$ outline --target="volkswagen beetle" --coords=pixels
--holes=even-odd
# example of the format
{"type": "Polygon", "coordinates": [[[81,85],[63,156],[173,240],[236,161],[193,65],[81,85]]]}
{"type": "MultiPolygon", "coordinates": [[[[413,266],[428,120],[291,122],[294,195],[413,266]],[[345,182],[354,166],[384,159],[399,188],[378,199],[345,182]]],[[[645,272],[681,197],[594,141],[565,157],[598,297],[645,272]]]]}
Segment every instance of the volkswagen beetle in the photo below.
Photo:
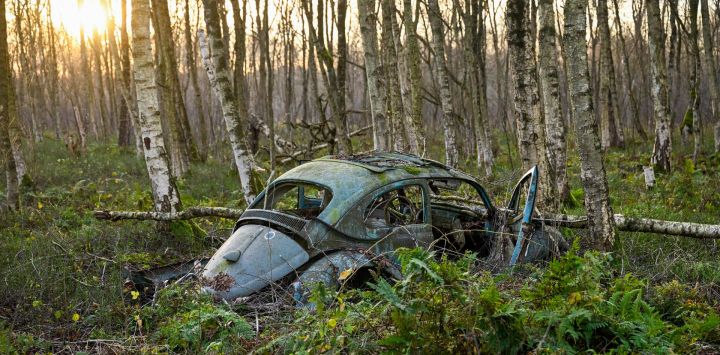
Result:
{"type": "Polygon", "coordinates": [[[397,277],[401,277],[393,251],[403,247],[433,248],[450,253],[461,253],[470,249],[480,256],[509,264],[546,258],[564,246],[562,236],[553,228],[535,225],[532,219],[537,188],[538,170],[534,168],[524,175],[513,191],[509,204],[501,209],[495,206],[476,178],[435,161],[397,152],[375,152],[370,154],[325,157],[308,162],[293,168],[272,182],[254,201],[238,220],[230,237],[204,266],[202,278],[205,290],[217,297],[229,300],[248,295],[281,281],[291,282],[294,297],[299,301],[305,298],[311,283],[321,282],[331,287],[367,269],[377,269],[397,277]]]}

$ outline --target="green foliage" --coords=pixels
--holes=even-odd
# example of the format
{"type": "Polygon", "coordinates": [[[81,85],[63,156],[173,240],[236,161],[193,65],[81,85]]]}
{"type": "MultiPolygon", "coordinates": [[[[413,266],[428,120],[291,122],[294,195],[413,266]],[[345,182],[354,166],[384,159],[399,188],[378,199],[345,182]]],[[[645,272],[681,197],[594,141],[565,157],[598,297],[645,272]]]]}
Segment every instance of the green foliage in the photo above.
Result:
{"type": "Polygon", "coordinates": [[[166,344],[172,351],[185,352],[218,352],[223,353],[232,352],[236,353],[243,352],[243,348],[250,345],[249,339],[254,338],[255,334],[254,330],[245,320],[226,305],[213,302],[210,296],[198,291],[193,285],[185,286],[181,285],[165,288],[159,292],[155,305],[139,309],[130,322],[136,328],[150,333],[157,343],[166,344]]]}
{"type": "Polygon", "coordinates": [[[316,290],[313,297],[318,306],[316,312],[301,311],[289,334],[274,340],[264,350],[312,353],[331,349],[352,352],[429,353],[521,353],[531,351],[553,353],[573,353],[577,351],[629,353],[634,352],[659,353],[692,351],[698,342],[717,344],[718,315],[705,304],[704,312],[682,310],[685,317],[677,324],[656,310],[655,299],[668,300],[668,287],[657,290],[658,297],[646,298],[647,283],[629,274],[621,277],[614,276],[613,259],[609,254],[587,253],[583,256],[577,255],[577,243],[568,254],[531,274],[519,292],[506,288],[505,283],[519,276],[508,274],[493,278],[489,274],[475,271],[476,256],[468,254],[458,261],[438,260],[433,254],[421,249],[403,250],[398,252],[405,278],[393,284],[382,277],[370,283],[371,291],[351,291],[337,294],[324,289],[316,290]]]}

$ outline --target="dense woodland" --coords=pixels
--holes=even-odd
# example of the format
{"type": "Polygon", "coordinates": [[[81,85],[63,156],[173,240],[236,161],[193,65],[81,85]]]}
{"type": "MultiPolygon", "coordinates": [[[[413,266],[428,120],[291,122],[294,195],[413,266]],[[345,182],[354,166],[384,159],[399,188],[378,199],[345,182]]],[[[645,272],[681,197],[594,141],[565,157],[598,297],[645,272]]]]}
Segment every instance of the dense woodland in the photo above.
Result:
{"type": "Polygon", "coordinates": [[[356,351],[465,352],[594,351],[720,351],[720,277],[716,241],[616,232],[614,213],[719,225],[720,205],[720,1],[714,0],[439,0],[224,0],[0,0],[0,170],[6,177],[0,212],[0,284],[0,352],[61,351],[295,352],[356,351]],[[348,156],[375,150],[395,150],[430,158],[474,175],[500,198],[506,197],[516,177],[535,165],[541,171],[539,210],[588,214],[587,232],[562,231],[576,245],[569,254],[546,265],[524,265],[517,271],[488,269],[470,256],[452,262],[418,250],[405,252],[403,270],[416,284],[377,281],[366,289],[316,293],[317,311],[296,310],[272,296],[258,296],[244,305],[215,304],[186,285],[170,287],[142,308],[135,295],[123,291],[123,268],[145,268],[211,254],[233,223],[209,219],[175,223],[95,221],[92,210],[135,210],[174,213],[191,206],[246,207],[270,179],[307,160],[330,154],[348,156]],[[646,186],[644,173],[652,166],[656,186],[646,186]]]}

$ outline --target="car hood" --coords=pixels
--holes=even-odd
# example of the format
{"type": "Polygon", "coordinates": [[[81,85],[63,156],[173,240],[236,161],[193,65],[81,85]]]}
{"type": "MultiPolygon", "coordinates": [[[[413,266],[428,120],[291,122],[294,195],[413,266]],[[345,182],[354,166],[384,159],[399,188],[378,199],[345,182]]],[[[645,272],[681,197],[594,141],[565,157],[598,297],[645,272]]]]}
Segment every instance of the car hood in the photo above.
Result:
{"type": "Polygon", "coordinates": [[[228,300],[249,295],[286,276],[307,262],[310,257],[303,247],[286,234],[270,227],[254,224],[247,224],[239,227],[226,242],[222,245],[208,262],[203,271],[204,290],[218,297],[228,300]]]}

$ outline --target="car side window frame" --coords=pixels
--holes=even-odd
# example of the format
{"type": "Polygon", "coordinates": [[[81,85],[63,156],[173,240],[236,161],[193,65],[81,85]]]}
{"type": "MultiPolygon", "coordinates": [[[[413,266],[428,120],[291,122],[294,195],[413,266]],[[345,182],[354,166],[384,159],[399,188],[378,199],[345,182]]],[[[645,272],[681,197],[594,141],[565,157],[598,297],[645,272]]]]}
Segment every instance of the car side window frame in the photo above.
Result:
{"type": "MultiPolygon", "coordinates": [[[[362,224],[369,233],[372,229],[366,224],[365,217],[365,211],[376,200],[383,195],[393,191],[412,186],[415,186],[419,188],[422,195],[421,203],[422,219],[421,223],[414,223],[403,225],[416,225],[429,224],[431,223],[430,208],[430,199],[429,190],[425,179],[410,179],[408,180],[401,180],[381,187],[375,190],[371,193],[367,194],[365,198],[361,200],[360,207],[358,210],[362,224]]],[[[388,226],[387,228],[392,229],[402,227],[402,226],[388,226]]],[[[373,230],[378,230],[383,228],[376,228],[373,230]]]]}

